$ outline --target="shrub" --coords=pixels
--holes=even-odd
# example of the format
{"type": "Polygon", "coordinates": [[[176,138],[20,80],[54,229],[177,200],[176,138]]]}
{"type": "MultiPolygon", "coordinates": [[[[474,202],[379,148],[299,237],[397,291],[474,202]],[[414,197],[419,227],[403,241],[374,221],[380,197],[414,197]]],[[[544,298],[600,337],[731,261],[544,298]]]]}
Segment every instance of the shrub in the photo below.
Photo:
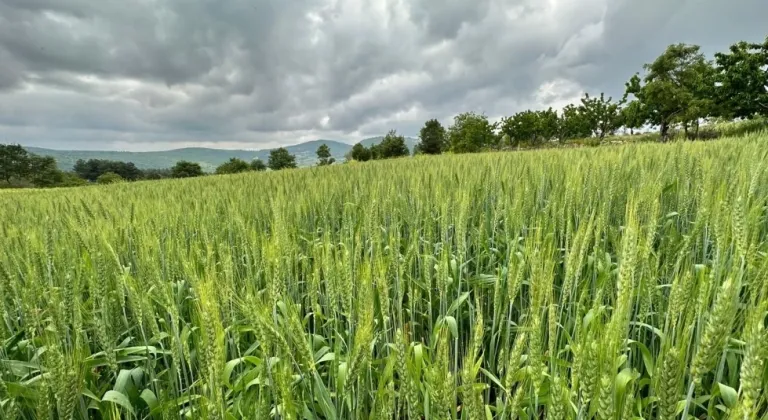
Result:
{"type": "Polygon", "coordinates": [[[113,172],[106,172],[98,177],[96,181],[99,184],[112,184],[122,182],[125,180],[121,176],[113,172]]]}

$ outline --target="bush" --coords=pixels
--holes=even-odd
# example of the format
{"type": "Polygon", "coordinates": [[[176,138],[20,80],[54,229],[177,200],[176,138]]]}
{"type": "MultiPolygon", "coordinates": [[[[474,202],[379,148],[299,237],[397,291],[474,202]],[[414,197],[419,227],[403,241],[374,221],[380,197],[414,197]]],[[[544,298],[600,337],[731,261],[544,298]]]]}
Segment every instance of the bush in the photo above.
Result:
{"type": "Polygon", "coordinates": [[[762,131],[768,128],[768,119],[764,118],[754,118],[754,119],[720,122],[713,124],[713,129],[718,132],[724,137],[736,137],[762,131]]]}
{"type": "Polygon", "coordinates": [[[717,139],[721,137],[722,133],[716,130],[717,129],[712,129],[706,128],[708,129],[703,129],[699,130],[699,131],[695,138],[701,140],[712,140],[717,139]]]}
{"type": "Polygon", "coordinates": [[[62,175],[62,180],[59,186],[64,187],[71,187],[84,186],[88,184],[88,181],[80,177],[76,174],[71,172],[64,172],[62,175]]]}
{"type": "Polygon", "coordinates": [[[96,181],[99,184],[105,185],[108,184],[112,184],[122,182],[125,180],[121,176],[113,172],[106,172],[98,177],[96,181]]]}

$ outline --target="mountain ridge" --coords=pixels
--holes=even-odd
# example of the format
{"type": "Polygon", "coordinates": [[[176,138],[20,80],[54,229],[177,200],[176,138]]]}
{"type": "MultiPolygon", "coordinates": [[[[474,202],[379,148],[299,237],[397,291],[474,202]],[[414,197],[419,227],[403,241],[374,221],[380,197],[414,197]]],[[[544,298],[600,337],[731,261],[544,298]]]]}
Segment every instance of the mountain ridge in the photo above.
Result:
{"type": "MultiPolygon", "coordinates": [[[[214,171],[216,167],[232,158],[237,158],[249,161],[256,159],[260,159],[266,163],[270,152],[276,148],[251,150],[239,149],[223,149],[199,147],[191,147],[157,151],[111,151],[54,149],[24,146],[27,151],[34,154],[54,157],[60,169],[65,170],[71,170],[79,159],[100,159],[132,162],[140,169],[164,169],[171,168],[177,161],[184,160],[199,163],[203,169],[208,172],[214,171]]],[[[353,145],[339,140],[318,139],[283,147],[290,153],[296,156],[298,166],[311,166],[317,162],[316,150],[322,144],[328,145],[332,156],[338,162],[343,161],[347,152],[351,149],[353,145]]],[[[379,143],[384,136],[365,138],[359,142],[367,146],[379,143]]],[[[412,153],[417,140],[406,136],[406,144],[412,153]]]]}

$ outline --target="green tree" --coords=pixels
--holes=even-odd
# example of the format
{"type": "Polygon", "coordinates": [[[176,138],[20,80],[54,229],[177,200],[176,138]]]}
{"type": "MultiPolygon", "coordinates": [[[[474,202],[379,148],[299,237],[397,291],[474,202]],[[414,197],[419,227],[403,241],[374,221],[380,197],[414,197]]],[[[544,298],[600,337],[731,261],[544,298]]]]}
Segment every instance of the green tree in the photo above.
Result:
{"type": "Polygon", "coordinates": [[[148,180],[157,180],[170,178],[172,177],[172,173],[171,169],[147,169],[143,171],[143,179],[148,180]]]}
{"type": "Polygon", "coordinates": [[[507,140],[502,142],[512,146],[518,145],[522,142],[527,142],[535,144],[552,138],[558,136],[559,130],[559,120],[557,112],[550,107],[546,110],[535,111],[529,110],[519,112],[510,117],[503,117],[500,126],[502,137],[507,140]]]}
{"type": "Polygon", "coordinates": [[[76,161],[74,167],[74,171],[77,175],[86,180],[93,182],[103,173],[106,172],[101,170],[100,160],[92,159],[86,160],[80,159],[76,161]]]}
{"type": "Polygon", "coordinates": [[[718,110],[720,115],[730,118],[752,118],[757,115],[768,116],[768,36],[763,44],[739,42],[731,46],[728,53],[715,53],[715,60],[717,67],[716,81],[721,85],[716,88],[716,101],[721,106],[718,110]]]}
{"type": "Polygon", "coordinates": [[[186,161],[182,160],[177,162],[171,170],[172,178],[185,178],[196,177],[204,175],[203,171],[199,163],[186,161]]]}
{"type": "Polygon", "coordinates": [[[74,172],[63,172],[61,181],[58,186],[65,187],[74,187],[87,185],[88,181],[82,178],[74,172]]]}
{"type": "Polygon", "coordinates": [[[613,103],[611,97],[606,98],[603,92],[598,96],[592,97],[587,93],[581,100],[582,113],[591,131],[594,135],[602,140],[605,136],[613,133],[619,125],[620,121],[620,112],[619,103],[613,103]]]}
{"type": "Polygon", "coordinates": [[[96,181],[99,184],[105,185],[108,184],[112,184],[117,183],[125,181],[120,175],[113,172],[106,172],[98,177],[96,181]]]}
{"type": "Polygon", "coordinates": [[[495,133],[496,125],[489,122],[487,116],[470,112],[457,115],[454,119],[454,123],[448,130],[448,139],[450,146],[450,150],[455,153],[469,153],[478,152],[489,146],[497,143],[497,137],[495,133]]]}
{"type": "Polygon", "coordinates": [[[630,130],[630,134],[634,134],[634,130],[640,128],[645,125],[648,118],[646,114],[646,110],[641,102],[637,100],[633,100],[621,109],[620,114],[620,119],[621,125],[630,130]]]}
{"type": "Polygon", "coordinates": [[[536,127],[537,137],[544,141],[549,140],[557,136],[558,130],[558,113],[550,107],[549,109],[536,112],[537,116],[536,127]]]}
{"type": "Polygon", "coordinates": [[[116,173],[126,180],[134,181],[141,178],[143,175],[142,171],[137,168],[134,163],[99,159],[93,159],[85,160],[79,159],[74,166],[74,171],[83,178],[93,182],[101,175],[108,172],[116,173]]]}
{"type": "Polygon", "coordinates": [[[250,164],[250,166],[251,170],[256,171],[265,171],[267,168],[266,164],[260,159],[254,159],[250,164]]]}
{"type": "Polygon", "coordinates": [[[29,164],[29,180],[35,187],[53,187],[61,184],[64,178],[63,174],[58,168],[55,159],[50,156],[44,156],[30,155],[29,164]]]}
{"type": "Polygon", "coordinates": [[[585,116],[583,107],[570,104],[564,107],[558,119],[558,138],[562,141],[572,139],[589,137],[592,133],[589,122],[585,116]]]}
{"type": "Polygon", "coordinates": [[[381,152],[380,143],[376,143],[378,144],[373,144],[368,148],[370,152],[371,159],[374,160],[381,159],[381,152]]]}
{"type": "Polygon", "coordinates": [[[319,166],[324,166],[333,164],[335,161],[331,154],[330,148],[325,144],[321,144],[318,148],[316,152],[319,160],[318,163],[319,166]]]}
{"type": "Polygon", "coordinates": [[[228,161],[220,165],[216,168],[215,173],[220,175],[223,174],[232,174],[244,172],[249,171],[250,167],[248,163],[243,160],[233,157],[228,161]]]}
{"type": "Polygon", "coordinates": [[[293,168],[297,167],[295,156],[291,154],[284,148],[279,148],[270,151],[268,162],[268,167],[272,170],[277,170],[293,168]]]}
{"type": "Polygon", "coordinates": [[[0,144],[0,178],[10,185],[13,179],[20,180],[26,178],[29,172],[30,157],[27,151],[21,145],[15,144],[0,144]]]}
{"type": "Polygon", "coordinates": [[[395,130],[388,131],[388,133],[379,144],[375,146],[376,148],[375,158],[380,159],[385,159],[401,157],[410,155],[409,149],[406,145],[404,136],[398,135],[395,130]]]}
{"type": "MultiPolygon", "coordinates": [[[[644,66],[646,73],[642,80],[636,73],[627,84],[627,94],[632,94],[641,102],[646,111],[649,123],[660,127],[661,141],[667,141],[671,124],[683,121],[687,122],[694,117],[694,113],[686,112],[698,100],[703,100],[705,95],[709,90],[704,86],[707,82],[711,67],[701,52],[699,45],[675,44],[668,47],[666,51],[653,62],[644,66]]],[[[702,106],[702,110],[695,113],[699,118],[704,110],[702,106]]]]}
{"type": "Polygon", "coordinates": [[[420,141],[416,147],[420,153],[429,154],[441,154],[446,147],[446,131],[439,121],[435,119],[431,119],[425,123],[424,127],[421,128],[419,137],[420,141]]]}
{"type": "Polygon", "coordinates": [[[356,143],[351,149],[349,153],[349,157],[353,160],[363,162],[365,162],[371,159],[372,155],[370,150],[360,143],[356,143]]]}
{"type": "Polygon", "coordinates": [[[510,117],[502,117],[500,130],[502,134],[507,135],[511,142],[509,145],[513,146],[517,146],[522,142],[528,142],[535,144],[539,137],[539,119],[540,115],[535,111],[527,110],[516,113],[510,117]]]}

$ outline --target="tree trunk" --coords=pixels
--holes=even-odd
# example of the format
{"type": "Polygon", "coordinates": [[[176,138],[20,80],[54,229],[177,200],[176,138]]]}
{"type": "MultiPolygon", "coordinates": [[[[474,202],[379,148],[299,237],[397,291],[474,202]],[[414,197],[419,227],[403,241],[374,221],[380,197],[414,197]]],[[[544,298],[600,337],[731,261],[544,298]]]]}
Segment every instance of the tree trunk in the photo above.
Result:
{"type": "Polygon", "coordinates": [[[699,131],[700,125],[698,119],[697,119],[694,126],[695,127],[694,134],[694,138],[697,139],[698,139],[699,135],[699,131]]]}
{"type": "Polygon", "coordinates": [[[684,137],[687,141],[689,139],[688,130],[688,122],[686,121],[687,122],[683,122],[684,137]]]}
{"type": "Polygon", "coordinates": [[[660,126],[660,142],[666,142],[668,139],[669,124],[665,121],[663,121],[660,126]]]}

